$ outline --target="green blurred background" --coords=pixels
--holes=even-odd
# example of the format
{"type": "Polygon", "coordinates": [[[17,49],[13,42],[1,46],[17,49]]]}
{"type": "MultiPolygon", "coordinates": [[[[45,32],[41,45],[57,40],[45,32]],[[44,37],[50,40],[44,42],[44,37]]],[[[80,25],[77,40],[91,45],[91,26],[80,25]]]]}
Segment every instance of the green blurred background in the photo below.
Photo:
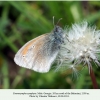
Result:
{"type": "MultiPolygon", "coordinates": [[[[71,71],[67,70],[63,72],[60,72],[54,73],[54,70],[51,70],[47,73],[38,73],[31,70],[20,67],[15,64],[13,60],[15,53],[28,41],[42,34],[49,32],[53,29],[53,21],[52,17],[55,16],[55,23],[57,22],[59,18],[63,18],[64,19],[60,21],[60,26],[64,28],[66,26],[70,27],[73,23],[78,22],[85,20],[87,20],[90,24],[91,25],[96,25],[98,30],[99,28],[100,30],[100,2],[95,1],[89,2],[91,1],[79,1],[75,2],[71,1],[30,1],[32,2],[26,1],[21,2],[17,1],[10,1],[6,2],[0,1],[0,88],[5,89],[11,89],[9,88],[16,89],[44,89],[92,89],[92,83],[87,68],[84,69],[78,79],[73,80],[71,71]]],[[[100,89],[100,68],[94,67],[93,67],[95,72],[96,78],[100,89]]]]}

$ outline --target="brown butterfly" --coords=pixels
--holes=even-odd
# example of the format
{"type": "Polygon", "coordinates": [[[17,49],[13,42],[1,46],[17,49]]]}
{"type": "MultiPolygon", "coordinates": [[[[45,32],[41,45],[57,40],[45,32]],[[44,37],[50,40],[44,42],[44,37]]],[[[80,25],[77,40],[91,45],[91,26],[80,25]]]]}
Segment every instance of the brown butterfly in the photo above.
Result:
{"type": "Polygon", "coordinates": [[[40,36],[36,37],[38,38],[33,39],[28,42],[19,50],[15,56],[14,60],[17,65],[27,68],[31,69],[35,71],[45,73],[43,72],[48,72],[50,69],[51,65],[56,58],[57,55],[59,51],[60,47],[63,42],[64,37],[63,30],[60,26],[56,25],[55,24],[53,31],[49,32],[51,33],[44,34],[40,36]]]}

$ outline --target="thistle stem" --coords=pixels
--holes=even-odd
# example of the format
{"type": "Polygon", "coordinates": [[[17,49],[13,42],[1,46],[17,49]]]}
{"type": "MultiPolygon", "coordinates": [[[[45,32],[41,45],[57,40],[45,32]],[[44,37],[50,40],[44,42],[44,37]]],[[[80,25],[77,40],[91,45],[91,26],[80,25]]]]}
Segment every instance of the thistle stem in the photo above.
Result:
{"type": "Polygon", "coordinates": [[[92,81],[93,87],[94,89],[98,89],[98,85],[95,77],[94,70],[93,72],[92,67],[90,67],[90,76],[92,81]]]}

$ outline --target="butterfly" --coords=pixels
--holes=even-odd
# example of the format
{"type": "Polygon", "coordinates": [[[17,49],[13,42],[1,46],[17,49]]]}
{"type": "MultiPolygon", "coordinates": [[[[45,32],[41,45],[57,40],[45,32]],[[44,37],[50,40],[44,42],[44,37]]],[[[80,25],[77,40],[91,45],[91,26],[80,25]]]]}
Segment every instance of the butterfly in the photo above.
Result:
{"type": "Polygon", "coordinates": [[[15,63],[20,66],[30,69],[31,69],[37,72],[44,73],[48,72],[49,71],[52,64],[56,58],[60,49],[61,45],[64,41],[64,35],[63,30],[60,26],[56,25],[55,25],[53,30],[49,33],[44,34],[39,36],[34,39],[31,40],[24,45],[16,54],[14,58],[15,63]]]}

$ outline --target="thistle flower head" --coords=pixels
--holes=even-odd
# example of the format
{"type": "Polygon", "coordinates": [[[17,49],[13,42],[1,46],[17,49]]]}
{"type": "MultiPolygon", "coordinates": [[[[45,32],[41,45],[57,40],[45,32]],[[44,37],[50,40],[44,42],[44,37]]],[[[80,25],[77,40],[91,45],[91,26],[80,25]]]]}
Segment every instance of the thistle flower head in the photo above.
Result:
{"type": "Polygon", "coordinates": [[[96,28],[94,27],[90,27],[86,21],[83,22],[79,24],[74,24],[71,26],[73,27],[68,30],[70,31],[65,30],[64,32],[66,35],[64,44],[62,46],[58,56],[58,61],[60,62],[60,66],[68,66],[68,68],[72,68],[74,71],[75,69],[79,64],[83,64],[83,66],[86,65],[88,66],[90,72],[90,68],[92,67],[91,62],[93,62],[97,65],[100,66],[99,60],[99,56],[98,53],[100,53],[100,30],[96,30],[96,28]]]}

